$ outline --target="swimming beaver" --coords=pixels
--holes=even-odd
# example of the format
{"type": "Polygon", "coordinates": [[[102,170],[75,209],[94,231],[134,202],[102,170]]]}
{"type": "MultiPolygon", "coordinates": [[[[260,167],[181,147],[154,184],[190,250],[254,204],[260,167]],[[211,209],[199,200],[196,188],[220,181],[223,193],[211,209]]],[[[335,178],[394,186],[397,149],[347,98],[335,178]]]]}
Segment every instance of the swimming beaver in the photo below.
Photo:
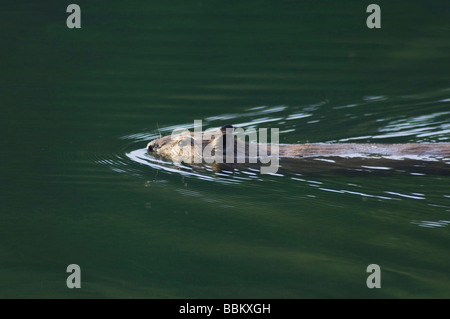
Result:
{"type": "MultiPolygon", "coordinates": [[[[389,163],[402,161],[393,161],[400,159],[414,161],[414,167],[417,161],[446,159],[450,159],[450,143],[409,143],[399,144],[365,143],[343,143],[327,144],[323,143],[303,144],[263,144],[249,143],[235,137],[232,124],[222,126],[217,132],[203,132],[199,134],[187,131],[180,134],[166,136],[149,142],[147,146],[148,153],[157,155],[175,162],[196,163],[206,162],[233,163],[257,162],[268,163],[268,157],[278,165],[278,158],[298,168],[298,160],[294,165],[292,159],[309,159],[310,164],[312,159],[331,158],[322,160],[335,163],[333,159],[339,158],[340,164],[355,167],[363,165],[374,165],[381,166],[387,159],[389,163]],[[266,155],[266,161],[261,160],[266,155]]],[[[440,163],[447,167],[448,163],[440,163]]],[[[277,172],[272,170],[267,172],[277,172]]]]}

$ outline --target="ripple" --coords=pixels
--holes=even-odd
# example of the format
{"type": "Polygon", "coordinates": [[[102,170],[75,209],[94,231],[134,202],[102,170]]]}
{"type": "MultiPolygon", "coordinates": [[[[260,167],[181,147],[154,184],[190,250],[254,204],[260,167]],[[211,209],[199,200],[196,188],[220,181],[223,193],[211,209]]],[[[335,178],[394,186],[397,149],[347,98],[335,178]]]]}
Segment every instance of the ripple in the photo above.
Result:
{"type": "MultiPolygon", "coordinates": [[[[117,138],[116,150],[94,158],[98,164],[107,166],[116,173],[131,176],[146,180],[144,187],[162,182],[161,186],[170,184],[179,195],[218,205],[226,203],[227,197],[209,196],[204,190],[194,189],[192,185],[202,185],[206,182],[219,184],[226,188],[228,184],[239,193],[245,194],[252,191],[276,194],[280,198],[297,202],[299,199],[338,207],[340,201],[351,201],[359,197],[361,202],[374,200],[392,205],[411,205],[411,209],[417,209],[427,213],[431,208],[442,214],[444,210],[448,210],[447,202],[450,197],[445,191],[446,179],[438,174],[433,177],[433,171],[423,170],[429,165],[440,164],[443,160],[431,159],[426,165],[422,158],[412,158],[410,169],[400,169],[391,162],[376,163],[366,162],[348,167],[348,162],[343,163],[333,158],[316,158],[303,162],[301,171],[294,170],[296,163],[284,163],[277,174],[261,175],[258,167],[246,164],[236,167],[232,170],[226,169],[219,170],[211,165],[192,165],[178,164],[150,156],[144,147],[149,141],[170,134],[175,130],[195,128],[193,122],[176,125],[164,126],[152,131],[134,132],[117,138]],[[179,187],[170,176],[182,176],[183,187],[179,187]],[[198,180],[198,183],[190,183],[188,189],[186,179],[198,180]],[[395,176],[403,176],[404,182],[395,176]],[[289,185],[280,188],[280,183],[289,185]],[[314,166],[321,169],[314,172],[314,166]],[[441,187],[434,187],[437,182],[441,187]],[[443,193],[436,195],[441,189],[443,193]]],[[[279,105],[249,107],[241,113],[225,113],[207,117],[202,121],[203,129],[214,129],[223,125],[225,120],[237,127],[247,127],[270,126],[279,128],[280,137],[298,141],[298,136],[308,133],[310,128],[322,134],[339,135],[343,127],[352,128],[352,124],[371,123],[372,129],[364,128],[364,134],[349,134],[335,140],[340,142],[357,141],[371,142],[383,139],[388,140],[405,136],[415,141],[449,140],[450,127],[449,118],[450,112],[441,109],[450,99],[440,96],[433,95],[427,100],[426,94],[405,97],[365,96],[359,101],[333,105],[333,101],[324,100],[306,105],[294,106],[279,105]],[[419,114],[411,114],[410,105],[421,106],[419,114]],[[383,104],[388,111],[380,112],[372,108],[383,104]],[[425,109],[420,105],[429,105],[431,110],[425,109]],[[340,125],[333,127],[334,121],[340,125]],[[346,110],[342,114],[339,110],[346,110]]],[[[424,228],[440,228],[445,227],[450,223],[441,217],[436,222],[416,217],[411,223],[424,228]]],[[[388,158],[396,163],[406,160],[403,158],[388,158]]],[[[450,172],[449,161],[447,172],[450,172]]],[[[348,158],[344,161],[352,161],[348,158]]]]}
{"type": "Polygon", "coordinates": [[[207,181],[227,183],[233,183],[237,180],[223,178],[223,177],[205,174],[209,171],[205,170],[201,173],[194,171],[192,167],[187,166],[166,161],[156,159],[148,155],[146,149],[139,149],[125,154],[131,161],[156,169],[163,170],[168,173],[175,174],[179,174],[184,176],[193,177],[203,180],[207,181]]]}
{"type": "Polygon", "coordinates": [[[423,221],[411,221],[411,223],[420,226],[418,227],[433,228],[440,228],[448,226],[450,223],[450,221],[446,220],[431,221],[427,221],[425,220],[423,221]]]}
{"type": "Polygon", "coordinates": [[[385,191],[385,193],[401,197],[420,200],[425,200],[425,198],[423,194],[413,193],[415,194],[404,194],[396,192],[390,191],[385,191]]]}
{"type": "MultiPolygon", "coordinates": [[[[114,171],[122,173],[128,172],[134,175],[146,175],[145,167],[165,171],[171,174],[178,174],[203,180],[226,183],[239,183],[258,178],[265,178],[253,173],[248,173],[254,168],[248,167],[239,168],[231,172],[214,170],[212,166],[188,166],[165,161],[149,156],[143,146],[149,141],[171,133],[175,130],[194,128],[194,122],[158,128],[157,132],[140,132],[128,134],[118,138],[127,143],[123,147],[127,150],[123,153],[112,154],[109,158],[97,160],[99,163],[111,166],[114,171]]],[[[213,129],[222,125],[224,120],[234,120],[233,125],[237,127],[253,127],[263,124],[278,123],[281,136],[292,135],[304,124],[313,123],[324,126],[321,122],[327,120],[320,114],[321,108],[333,103],[327,99],[311,104],[291,107],[286,105],[272,106],[258,106],[249,108],[240,114],[234,113],[228,113],[207,117],[202,121],[203,129],[213,129]],[[313,119],[317,117],[322,119],[313,119]]],[[[433,112],[431,113],[397,119],[392,117],[386,125],[378,128],[378,131],[384,134],[372,135],[354,136],[338,139],[339,142],[388,138],[403,136],[415,136],[420,137],[444,135],[450,131],[450,124],[446,122],[445,118],[450,112],[433,112]]],[[[395,168],[385,165],[362,165],[352,169],[353,173],[357,172],[361,173],[370,172],[391,171],[395,168]]],[[[376,102],[386,102],[392,101],[398,104],[398,98],[388,98],[384,96],[368,96],[363,97],[364,103],[345,104],[345,108],[376,102]]],[[[316,158],[312,161],[328,162],[332,165],[338,166],[334,159],[326,158],[316,158]]],[[[418,170],[407,172],[412,176],[423,176],[422,172],[418,170]]],[[[364,113],[362,117],[377,117],[378,112],[364,113]]],[[[407,157],[412,160],[420,160],[439,161],[439,159],[432,158],[428,159],[407,157]]],[[[390,157],[386,159],[396,161],[403,161],[404,157],[390,157]]],[[[376,123],[383,123],[385,119],[375,118],[376,123]]],[[[274,174],[273,177],[282,177],[284,173],[274,174]]],[[[445,101],[445,97],[438,100],[445,101]]],[[[335,109],[341,107],[331,107],[335,109]]]]}
{"type": "Polygon", "coordinates": [[[384,96],[366,96],[362,99],[365,101],[369,102],[373,102],[384,101],[388,99],[388,97],[384,96]]]}

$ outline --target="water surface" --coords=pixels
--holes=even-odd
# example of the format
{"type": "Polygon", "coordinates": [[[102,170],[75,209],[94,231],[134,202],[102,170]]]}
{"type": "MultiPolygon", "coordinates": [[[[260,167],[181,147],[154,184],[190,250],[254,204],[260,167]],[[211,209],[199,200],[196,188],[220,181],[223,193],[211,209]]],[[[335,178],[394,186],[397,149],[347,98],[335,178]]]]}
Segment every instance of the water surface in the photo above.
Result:
{"type": "Polygon", "coordinates": [[[279,128],[281,143],[329,142],[392,143],[423,142],[450,142],[450,83],[448,2],[408,1],[408,7],[399,2],[381,1],[382,29],[372,31],[365,26],[367,2],[297,1],[222,2],[212,1],[163,3],[104,1],[77,1],[82,9],[82,30],[69,30],[65,25],[65,4],[24,1],[19,4],[6,4],[1,14],[0,93],[2,142],[0,233],[0,297],[89,298],[137,297],[156,298],[387,298],[450,297],[449,258],[450,184],[449,176],[412,171],[387,171],[380,167],[368,167],[361,174],[323,173],[262,175],[250,170],[219,174],[211,169],[198,170],[153,160],[143,150],[148,141],[200,118],[207,129],[229,123],[249,128],[279,128]],[[82,269],[82,289],[71,290],[66,287],[66,266],[76,262],[82,269]],[[374,263],[381,266],[382,289],[368,289],[366,267],[374,263]]]}

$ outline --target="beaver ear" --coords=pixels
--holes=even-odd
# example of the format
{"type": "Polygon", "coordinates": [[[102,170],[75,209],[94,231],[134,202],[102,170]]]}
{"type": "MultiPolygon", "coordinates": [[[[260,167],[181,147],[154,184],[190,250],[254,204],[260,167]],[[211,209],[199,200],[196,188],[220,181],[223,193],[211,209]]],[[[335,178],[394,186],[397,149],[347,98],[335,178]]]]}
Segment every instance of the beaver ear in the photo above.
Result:
{"type": "Polygon", "coordinates": [[[227,129],[231,129],[231,132],[233,132],[234,128],[231,124],[228,124],[223,126],[220,128],[220,132],[221,130],[222,134],[226,134],[227,129]]]}
{"type": "Polygon", "coordinates": [[[214,140],[213,145],[214,143],[214,148],[216,151],[220,151],[224,154],[226,154],[227,149],[232,145],[234,140],[233,131],[233,126],[229,124],[225,125],[220,128],[221,135],[217,136],[214,140]],[[229,132],[231,130],[231,135],[230,132],[227,133],[227,129],[228,129],[229,132]]]}

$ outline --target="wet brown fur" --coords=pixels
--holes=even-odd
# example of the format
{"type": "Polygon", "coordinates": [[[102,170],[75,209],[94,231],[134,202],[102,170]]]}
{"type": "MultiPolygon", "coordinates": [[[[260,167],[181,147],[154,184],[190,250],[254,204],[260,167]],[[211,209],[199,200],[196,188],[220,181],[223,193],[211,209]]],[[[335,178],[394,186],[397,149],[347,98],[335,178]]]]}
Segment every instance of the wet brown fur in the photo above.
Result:
{"type": "MultiPolygon", "coordinates": [[[[337,143],[333,144],[317,143],[315,144],[282,144],[278,145],[280,158],[331,157],[368,157],[372,158],[381,157],[436,157],[441,158],[450,157],[450,143],[407,143],[401,144],[365,143],[337,143]]],[[[174,155],[182,155],[183,149],[179,144],[180,142],[191,143],[191,153],[193,157],[195,151],[203,151],[208,145],[213,146],[213,153],[222,151],[225,156],[227,150],[221,150],[222,140],[220,139],[225,139],[224,148],[226,149],[230,139],[234,141],[234,147],[235,157],[238,155],[237,150],[241,147],[245,147],[245,156],[248,157],[250,153],[250,148],[256,145],[245,142],[233,136],[225,134],[225,128],[233,128],[230,124],[219,129],[210,139],[202,140],[202,149],[193,147],[193,141],[198,140],[193,132],[188,132],[175,136],[167,136],[151,141],[147,146],[148,152],[168,159],[172,159],[174,155]]],[[[267,145],[268,155],[271,151],[271,146],[267,145]]],[[[256,147],[257,151],[261,148],[256,147]]]]}

